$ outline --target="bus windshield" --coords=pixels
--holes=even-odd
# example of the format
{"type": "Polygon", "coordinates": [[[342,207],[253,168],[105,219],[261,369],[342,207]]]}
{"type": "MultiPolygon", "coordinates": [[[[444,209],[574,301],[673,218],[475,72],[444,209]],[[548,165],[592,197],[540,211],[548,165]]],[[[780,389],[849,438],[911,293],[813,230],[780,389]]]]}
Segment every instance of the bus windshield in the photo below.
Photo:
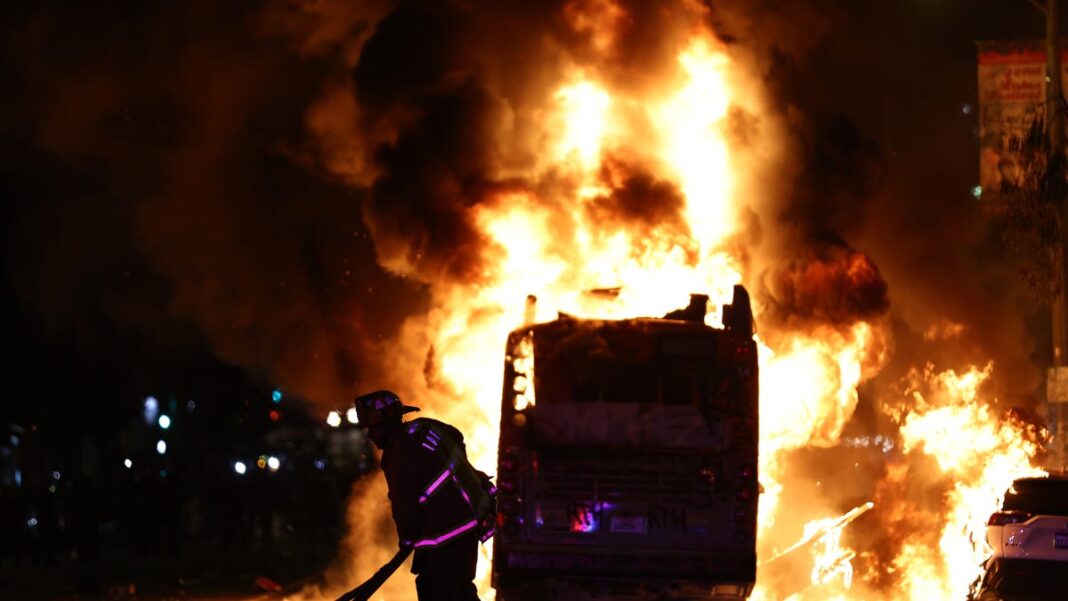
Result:
{"type": "Polygon", "coordinates": [[[626,332],[616,332],[614,336],[587,332],[585,336],[571,336],[562,340],[540,340],[535,343],[535,385],[538,401],[535,417],[535,428],[542,443],[602,445],[723,450],[727,445],[725,426],[720,409],[730,405],[731,383],[715,370],[714,339],[702,338],[661,340],[654,336],[628,337],[626,332]]]}

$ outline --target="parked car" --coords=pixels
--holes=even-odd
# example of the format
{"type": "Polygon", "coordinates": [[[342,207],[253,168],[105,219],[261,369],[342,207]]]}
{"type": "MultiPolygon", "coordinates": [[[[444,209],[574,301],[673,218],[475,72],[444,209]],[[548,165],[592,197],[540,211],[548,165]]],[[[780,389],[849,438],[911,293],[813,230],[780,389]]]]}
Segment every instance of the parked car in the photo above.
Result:
{"type": "Polygon", "coordinates": [[[993,557],[1062,561],[1068,561],[1068,477],[1045,477],[1041,478],[1027,478],[1016,480],[1007,492],[1001,510],[990,516],[987,527],[987,541],[993,551],[993,557]]]}
{"type": "Polygon", "coordinates": [[[1002,508],[990,516],[987,527],[987,542],[992,550],[992,557],[985,563],[983,574],[973,587],[971,598],[977,601],[1041,601],[1068,598],[1068,476],[1017,479],[1006,493],[1002,508]]]}

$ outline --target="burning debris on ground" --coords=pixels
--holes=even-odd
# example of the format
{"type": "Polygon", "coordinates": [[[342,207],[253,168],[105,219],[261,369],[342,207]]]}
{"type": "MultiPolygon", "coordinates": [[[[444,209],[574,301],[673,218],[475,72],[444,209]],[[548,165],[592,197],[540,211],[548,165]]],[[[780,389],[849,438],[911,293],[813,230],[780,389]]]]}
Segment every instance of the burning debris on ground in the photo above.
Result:
{"type": "MultiPolygon", "coordinates": [[[[30,404],[70,406],[85,396],[108,412],[77,411],[107,438],[114,416],[173,376],[164,357],[207,357],[308,401],[302,408],[324,432],[346,428],[346,404],[356,392],[387,387],[464,431],[473,465],[493,472],[504,422],[539,428],[536,415],[555,412],[550,398],[534,396],[538,367],[524,368],[522,384],[501,379],[511,332],[568,317],[600,324],[664,317],[731,331],[722,309],[742,283],[751,295],[760,402],[755,599],[963,599],[987,551],[982,527],[1014,479],[1043,473],[1056,425],[1042,415],[1040,372],[1050,360],[1045,308],[1029,296],[999,240],[997,214],[975,203],[975,119],[957,105],[974,102],[974,38],[1039,35],[1036,16],[957,2],[937,7],[858,8],[845,2],[730,3],[563,0],[551,3],[273,1],[222,6],[207,2],[126,9],[17,6],[6,25],[4,70],[15,91],[4,104],[5,174],[4,298],[12,341],[33,351],[15,360],[8,397],[24,405],[0,418],[21,427],[43,415],[30,404]],[[56,383],[52,369],[95,383],[92,393],[56,383]]],[[[321,580],[292,594],[311,601],[348,589],[392,556],[396,543],[379,481],[359,478],[347,496],[348,535],[321,580]]],[[[619,424],[634,391],[651,382],[662,404],[664,373],[656,372],[629,389],[594,395],[619,424]]],[[[415,598],[409,581],[395,576],[381,591],[391,601],[415,598]]],[[[489,547],[483,547],[479,594],[492,596],[489,547]]],[[[590,348],[576,365],[595,357],[626,362],[627,352],[590,348]]],[[[258,474],[276,455],[242,457],[241,469],[258,474]]],[[[610,515],[599,499],[572,499],[597,515],[610,515]]],[[[640,530],[641,516],[619,514],[619,527],[640,530]]],[[[181,447],[147,441],[148,456],[181,447]]],[[[2,487],[18,489],[5,458],[2,487]]],[[[535,350],[507,361],[534,361],[535,350]]]]}

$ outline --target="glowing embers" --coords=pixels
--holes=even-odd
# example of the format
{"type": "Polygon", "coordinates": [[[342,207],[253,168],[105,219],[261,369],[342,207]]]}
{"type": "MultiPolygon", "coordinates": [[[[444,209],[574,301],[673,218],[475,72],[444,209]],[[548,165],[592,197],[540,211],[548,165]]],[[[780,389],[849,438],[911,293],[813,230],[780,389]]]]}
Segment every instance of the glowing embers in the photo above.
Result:
{"type": "Polygon", "coordinates": [[[512,384],[512,389],[515,394],[513,405],[516,411],[522,411],[535,405],[535,392],[533,383],[534,373],[534,358],[533,333],[527,333],[515,347],[515,356],[513,360],[513,369],[515,373],[512,384]]]}

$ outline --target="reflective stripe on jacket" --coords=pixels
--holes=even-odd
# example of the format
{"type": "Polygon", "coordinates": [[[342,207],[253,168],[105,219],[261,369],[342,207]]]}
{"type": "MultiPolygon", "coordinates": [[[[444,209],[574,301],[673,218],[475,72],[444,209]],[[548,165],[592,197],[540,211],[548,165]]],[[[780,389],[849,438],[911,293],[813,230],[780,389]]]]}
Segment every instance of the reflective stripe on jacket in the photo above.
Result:
{"type": "Polygon", "coordinates": [[[480,521],[490,512],[491,500],[484,489],[479,475],[468,462],[462,434],[453,426],[428,418],[421,418],[402,424],[402,434],[391,439],[383,453],[381,465],[387,481],[392,512],[401,541],[419,549],[434,548],[479,528],[480,521]]]}

